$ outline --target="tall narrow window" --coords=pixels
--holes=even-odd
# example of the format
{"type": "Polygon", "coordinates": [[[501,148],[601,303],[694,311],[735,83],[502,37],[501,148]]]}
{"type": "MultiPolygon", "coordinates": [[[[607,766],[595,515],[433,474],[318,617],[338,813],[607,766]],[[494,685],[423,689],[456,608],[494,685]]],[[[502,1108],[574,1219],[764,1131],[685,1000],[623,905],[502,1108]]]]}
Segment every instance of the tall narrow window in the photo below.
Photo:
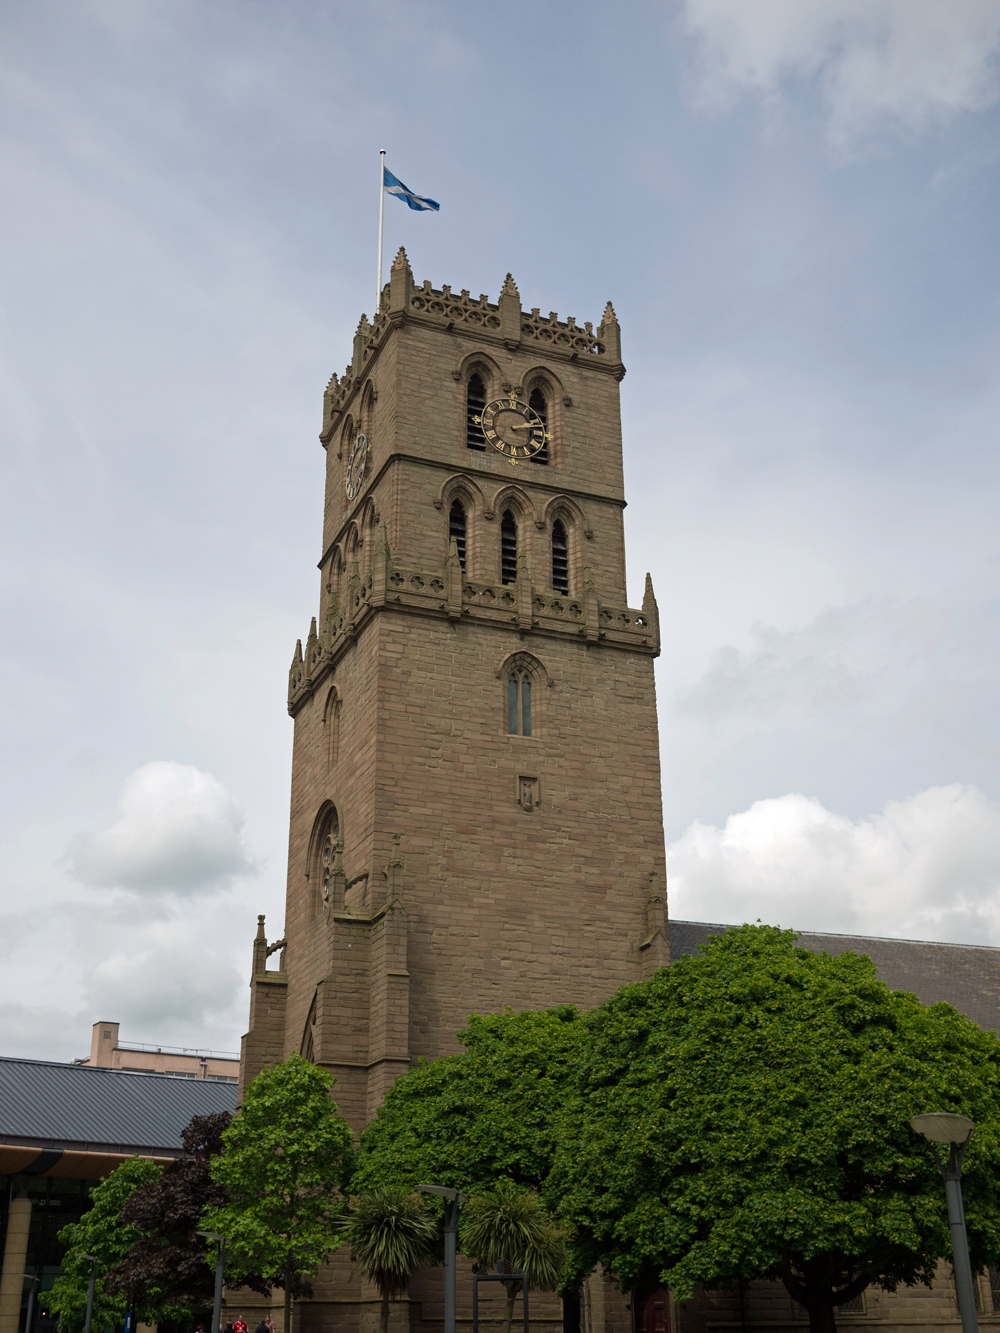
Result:
{"type": "MultiPolygon", "coordinates": [[[[529,396],[529,406],[540,418],[547,431],[548,427],[547,410],[547,401],[545,395],[541,389],[536,387],[529,396]]],[[[531,457],[532,463],[547,465],[549,461],[549,447],[547,441],[540,450],[531,457]]]]}
{"type": "Polygon", "coordinates": [[[480,417],[486,405],[486,394],[483,380],[477,372],[469,378],[467,389],[467,409],[466,442],[468,448],[484,452],[486,448],[486,439],[481,425],[474,418],[480,417]]]}
{"type": "Polygon", "coordinates": [[[518,538],[516,521],[512,512],[508,509],[503,512],[501,523],[501,583],[506,584],[513,584],[517,577],[518,538]]]}
{"type": "Polygon", "coordinates": [[[465,509],[460,501],[456,499],[451,506],[449,516],[449,539],[454,538],[456,542],[460,562],[463,572],[466,567],[467,522],[465,509]]]}
{"type": "Polygon", "coordinates": [[[324,718],[325,746],[327,767],[331,768],[336,764],[339,757],[339,743],[341,708],[341,700],[335,688],[330,691],[327,701],[324,718]]]}
{"type": "Polygon", "coordinates": [[[569,590],[568,557],[568,544],[565,526],[561,520],[556,519],[552,527],[551,539],[552,557],[552,587],[555,591],[568,594],[569,590]]]}
{"type": "Polygon", "coordinates": [[[531,713],[531,680],[524,670],[513,670],[510,675],[507,684],[507,713],[509,734],[528,736],[532,736],[531,713]]]}

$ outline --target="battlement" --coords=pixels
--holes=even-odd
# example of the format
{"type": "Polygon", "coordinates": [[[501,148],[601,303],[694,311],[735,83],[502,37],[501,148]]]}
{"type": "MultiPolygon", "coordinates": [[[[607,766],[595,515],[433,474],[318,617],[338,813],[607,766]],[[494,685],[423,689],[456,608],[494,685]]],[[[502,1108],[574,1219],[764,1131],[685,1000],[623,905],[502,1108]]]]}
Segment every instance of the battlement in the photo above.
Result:
{"type": "Polygon", "coordinates": [[[416,285],[404,249],[400,248],[392,267],[390,280],[383,288],[378,312],[372,321],[362,314],[354,339],[354,354],[342,377],[333,374],[327,386],[324,432],[347,406],[392,327],[408,321],[466,334],[478,340],[500,343],[510,349],[526,343],[555,358],[593,365],[621,379],[625,372],[621,360],[620,326],[610,300],[596,330],[591,320],[580,326],[573,315],[562,321],[554,310],[544,317],[537,306],[523,312],[517,287],[509,272],[495,304],[485,293],[474,299],[466,288],[456,295],[448,283],[437,290],[428,279],[416,285]]]}

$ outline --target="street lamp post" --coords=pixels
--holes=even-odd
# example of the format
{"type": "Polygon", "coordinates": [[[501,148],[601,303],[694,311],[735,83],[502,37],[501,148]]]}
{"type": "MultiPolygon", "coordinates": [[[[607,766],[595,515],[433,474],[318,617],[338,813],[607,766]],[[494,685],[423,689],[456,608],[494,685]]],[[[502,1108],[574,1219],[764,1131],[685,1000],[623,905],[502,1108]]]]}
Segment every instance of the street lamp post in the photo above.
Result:
{"type": "Polygon", "coordinates": [[[221,1313],[226,1237],[220,1234],[200,1230],[196,1234],[205,1238],[216,1241],[218,1245],[213,1308],[212,1326],[211,1333],[221,1333],[221,1313]]]}
{"type": "Polygon", "coordinates": [[[89,1280],[87,1301],[84,1333],[91,1333],[91,1328],[95,1295],[96,1277],[96,1268],[99,1261],[96,1257],[83,1254],[83,1258],[90,1260],[91,1264],[91,1271],[89,1280]]]}
{"type": "Polygon", "coordinates": [[[940,1144],[948,1148],[948,1160],[945,1164],[935,1147],[935,1154],[944,1181],[953,1249],[955,1279],[963,1333],[978,1333],[975,1297],[961,1189],[961,1173],[967,1147],[975,1128],[973,1121],[958,1114],[940,1112],[917,1115],[910,1120],[911,1127],[934,1145],[940,1144]]]}
{"type": "MultiPolygon", "coordinates": [[[[29,1297],[25,1325],[25,1333],[31,1333],[35,1294],[35,1286],[32,1285],[29,1290],[29,1297]]],[[[34,1284],[40,1283],[41,1279],[37,1276],[28,1274],[22,1274],[23,1278],[34,1284]]]]}
{"type": "Polygon", "coordinates": [[[445,1224],[444,1229],[445,1251],[445,1282],[444,1333],[455,1333],[456,1319],[456,1268],[457,1232],[460,1209],[468,1202],[468,1197],[457,1190],[446,1187],[425,1184],[416,1186],[419,1191],[438,1196],[445,1200],[445,1224]]]}

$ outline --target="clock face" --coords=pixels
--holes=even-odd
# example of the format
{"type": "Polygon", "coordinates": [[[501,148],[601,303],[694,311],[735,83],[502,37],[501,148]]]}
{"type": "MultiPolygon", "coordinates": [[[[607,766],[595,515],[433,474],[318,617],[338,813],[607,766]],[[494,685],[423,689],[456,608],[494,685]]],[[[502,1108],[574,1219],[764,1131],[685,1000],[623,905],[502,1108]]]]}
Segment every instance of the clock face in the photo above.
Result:
{"type": "Polygon", "coordinates": [[[345,487],[347,498],[352,501],[359,494],[364,480],[369,450],[367,437],[363,433],[358,432],[352,445],[349,458],[345,487]]]}
{"type": "Polygon", "coordinates": [[[474,418],[475,424],[481,424],[485,436],[491,447],[504,456],[513,464],[527,460],[539,452],[550,438],[546,433],[544,423],[535,411],[521,402],[512,393],[509,397],[491,401],[483,410],[481,417],[474,418]]]}

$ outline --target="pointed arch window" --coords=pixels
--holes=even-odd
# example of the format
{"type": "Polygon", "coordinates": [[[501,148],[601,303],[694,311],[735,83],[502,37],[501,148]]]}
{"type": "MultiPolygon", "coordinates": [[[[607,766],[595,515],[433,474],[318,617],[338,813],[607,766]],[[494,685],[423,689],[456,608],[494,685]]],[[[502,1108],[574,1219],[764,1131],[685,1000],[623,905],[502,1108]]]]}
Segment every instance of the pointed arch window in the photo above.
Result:
{"type": "Polygon", "coordinates": [[[300,1054],[311,1063],[315,1061],[315,1044],[314,1037],[317,1018],[317,996],[314,995],[306,1021],[300,1050],[300,1054]]]}
{"type": "Polygon", "coordinates": [[[501,521],[501,584],[512,584],[517,581],[518,540],[517,523],[513,513],[510,509],[506,509],[503,513],[501,521]]]}
{"type": "Polygon", "coordinates": [[[467,533],[467,520],[465,508],[459,499],[455,499],[452,503],[449,513],[449,546],[451,538],[455,540],[462,570],[465,571],[466,567],[467,533]]]}
{"type": "MultiPolygon", "coordinates": [[[[531,391],[529,398],[529,406],[540,418],[548,431],[548,409],[546,396],[541,388],[537,387],[531,391]]],[[[549,446],[547,441],[540,450],[532,456],[530,461],[537,464],[547,465],[549,461],[549,446]]]]}
{"type": "Polygon", "coordinates": [[[327,769],[334,767],[339,757],[339,745],[341,712],[342,702],[335,686],[328,696],[324,717],[324,743],[327,769]]]}
{"type": "Polygon", "coordinates": [[[325,804],[317,817],[312,837],[307,874],[310,907],[313,915],[317,915],[330,900],[331,884],[338,847],[342,847],[340,818],[337,808],[331,804],[325,804]]]}
{"type": "Polygon", "coordinates": [[[552,589],[565,594],[569,594],[569,565],[568,542],[565,525],[561,519],[556,519],[552,526],[551,535],[552,589]]]}
{"type": "Polygon", "coordinates": [[[486,405],[486,391],[483,379],[478,373],[473,373],[469,379],[467,388],[466,435],[467,448],[479,451],[485,451],[487,442],[481,425],[474,419],[481,414],[486,405]]]}
{"type": "Polygon", "coordinates": [[[516,668],[511,671],[507,681],[507,697],[506,701],[508,733],[514,735],[532,736],[531,695],[531,678],[525,670],[516,668]]]}

